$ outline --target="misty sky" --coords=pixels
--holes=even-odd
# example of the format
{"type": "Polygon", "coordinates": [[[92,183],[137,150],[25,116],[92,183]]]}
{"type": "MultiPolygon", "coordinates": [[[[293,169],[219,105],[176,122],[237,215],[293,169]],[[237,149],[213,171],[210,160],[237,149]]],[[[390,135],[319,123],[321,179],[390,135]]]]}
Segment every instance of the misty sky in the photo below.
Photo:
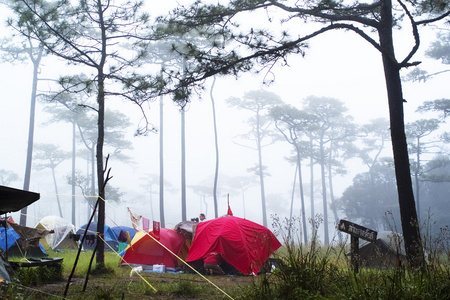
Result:
{"type": "MultiPolygon", "coordinates": [[[[386,90],[380,54],[370,45],[351,32],[332,32],[321,36],[312,41],[305,57],[289,56],[289,66],[277,67],[273,74],[275,82],[269,86],[262,85],[265,73],[258,75],[245,73],[236,79],[232,77],[218,77],[213,92],[216,104],[220,151],[220,180],[224,176],[256,176],[246,171],[257,162],[256,152],[233,143],[233,137],[248,130],[243,122],[250,117],[249,113],[226,106],[225,100],[230,97],[241,97],[248,91],[262,89],[276,93],[285,102],[300,108],[302,100],[311,95],[335,98],[344,102],[355,121],[361,124],[380,117],[388,118],[386,90]]],[[[151,133],[146,137],[134,137],[133,134],[141,118],[139,110],[131,104],[117,100],[107,100],[107,107],[126,112],[133,124],[128,133],[128,139],[133,142],[134,150],[127,152],[134,159],[133,165],[111,160],[113,179],[109,182],[126,194],[124,203],[106,206],[106,225],[130,225],[126,207],[130,208],[151,219],[159,220],[158,193],[153,194],[153,217],[150,203],[150,196],[144,187],[146,174],[159,174],[159,136],[151,133]]],[[[0,69],[0,82],[1,92],[0,109],[1,169],[16,172],[22,180],[14,183],[14,187],[22,188],[25,165],[32,72],[32,64],[14,64],[3,62],[0,69]]],[[[187,218],[197,217],[200,212],[206,212],[208,219],[214,215],[212,198],[206,199],[207,206],[202,202],[202,197],[192,192],[190,185],[213,185],[215,159],[213,129],[209,88],[212,81],[208,80],[200,99],[193,98],[186,113],[186,144],[188,197],[187,218]]],[[[166,227],[172,227],[181,220],[180,165],[180,115],[178,107],[172,103],[170,97],[165,97],[165,179],[177,190],[172,193],[166,190],[166,227]]],[[[285,142],[279,142],[263,149],[263,158],[270,174],[265,183],[268,209],[268,217],[275,212],[284,217],[289,215],[290,198],[295,167],[284,160],[290,153],[290,145],[285,142]]],[[[423,101],[449,97],[449,74],[443,74],[425,83],[404,83],[405,113],[406,123],[422,117],[413,112],[423,101]]],[[[34,226],[42,216],[58,214],[50,172],[32,170],[30,190],[41,193],[41,200],[29,208],[28,226],[34,226]]],[[[69,151],[71,146],[70,126],[63,124],[43,126],[50,117],[42,112],[43,102],[38,102],[36,116],[35,143],[54,143],[69,151]]],[[[245,192],[245,218],[262,224],[261,203],[258,184],[245,192]]],[[[431,27],[421,31],[421,48],[413,60],[423,60],[421,67],[431,72],[443,69],[443,65],[422,56],[435,35],[431,27]]],[[[70,160],[56,169],[61,199],[65,204],[63,217],[70,221],[70,187],[63,178],[70,170],[70,160]]],[[[230,193],[230,204],[235,216],[244,217],[244,211],[241,193],[222,191],[219,201],[219,216],[226,213],[227,193],[230,193]]],[[[366,171],[357,160],[349,160],[349,174],[334,179],[336,197],[342,193],[357,172],[366,171]]],[[[41,66],[41,78],[54,78],[65,71],[65,65],[45,57],[41,66]]],[[[149,120],[159,128],[159,99],[148,106],[149,120]]],[[[76,225],[81,227],[86,221],[84,200],[78,211],[80,215],[76,225]]],[[[411,41],[403,40],[396,45],[398,54],[409,48],[411,41]]],[[[79,159],[77,168],[84,170],[86,161],[79,159]]],[[[297,215],[300,210],[299,201],[293,206],[297,215]]],[[[43,81],[39,86],[40,91],[46,91],[46,85],[43,81]]],[[[318,195],[316,212],[322,211],[318,195]]],[[[309,178],[305,176],[305,185],[309,185],[309,178]]],[[[0,21],[4,24],[4,16],[0,16],[0,21]]],[[[17,212],[12,216],[19,219],[17,212]]],[[[391,155],[389,148],[385,155],[391,155]]],[[[158,191],[156,184],[152,190],[158,191]]]]}

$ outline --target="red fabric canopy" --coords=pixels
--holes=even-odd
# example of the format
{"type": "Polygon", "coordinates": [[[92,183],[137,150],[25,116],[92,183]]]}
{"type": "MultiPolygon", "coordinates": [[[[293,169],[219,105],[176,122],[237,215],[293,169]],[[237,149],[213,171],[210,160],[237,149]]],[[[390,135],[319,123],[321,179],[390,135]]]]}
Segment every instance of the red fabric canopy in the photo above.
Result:
{"type": "Polygon", "coordinates": [[[208,253],[213,252],[220,253],[225,260],[245,275],[256,274],[271,254],[279,248],[281,244],[270,230],[265,227],[251,221],[237,217],[231,216],[227,216],[199,223],[197,226],[194,239],[189,250],[187,261],[193,261],[204,258],[208,253]]]}

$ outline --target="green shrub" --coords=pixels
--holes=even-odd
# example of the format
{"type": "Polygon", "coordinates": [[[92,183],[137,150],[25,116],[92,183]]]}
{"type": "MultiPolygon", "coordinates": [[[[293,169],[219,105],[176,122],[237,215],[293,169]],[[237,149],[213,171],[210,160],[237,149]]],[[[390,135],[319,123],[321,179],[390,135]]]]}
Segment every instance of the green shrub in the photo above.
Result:
{"type": "Polygon", "coordinates": [[[21,284],[27,286],[34,286],[51,283],[57,282],[62,280],[62,265],[55,265],[53,266],[43,266],[24,268],[25,267],[20,268],[14,273],[13,278],[18,279],[21,284]]]}

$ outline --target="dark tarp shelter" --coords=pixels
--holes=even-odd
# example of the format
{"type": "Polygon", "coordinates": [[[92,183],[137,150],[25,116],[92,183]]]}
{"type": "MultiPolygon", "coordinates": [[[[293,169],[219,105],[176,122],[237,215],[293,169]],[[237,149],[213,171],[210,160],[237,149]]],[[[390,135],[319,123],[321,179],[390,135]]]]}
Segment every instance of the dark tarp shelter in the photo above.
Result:
{"type": "Polygon", "coordinates": [[[6,214],[6,213],[18,211],[23,208],[27,206],[40,199],[40,194],[38,193],[31,192],[13,188],[0,185],[0,214],[6,214]]]}
{"type": "MultiPolygon", "coordinates": [[[[27,206],[40,199],[40,194],[4,186],[0,185],[0,215],[12,212],[18,211],[27,206]]],[[[2,258],[0,258],[0,279],[9,282],[10,280],[9,275],[4,265],[2,258]]],[[[7,227],[6,222],[2,222],[3,228],[6,236],[7,227]]]]}
{"type": "Polygon", "coordinates": [[[360,243],[359,254],[362,267],[384,268],[400,266],[402,262],[406,260],[406,253],[404,248],[403,237],[401,234],[391,231],[380,231],[377,236],[377,240],[373,242],[364,241],[360,243]]]}

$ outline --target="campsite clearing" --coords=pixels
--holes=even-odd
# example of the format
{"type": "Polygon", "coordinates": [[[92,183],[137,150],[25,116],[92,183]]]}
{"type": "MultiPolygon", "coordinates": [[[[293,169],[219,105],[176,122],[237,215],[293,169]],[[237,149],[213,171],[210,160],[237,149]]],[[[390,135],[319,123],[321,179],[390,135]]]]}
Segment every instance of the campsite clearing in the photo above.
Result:
{"type": "MultiPolygon", "coordinates": [[[[183,273],[177,274],[170,273],[132,272],[133,268],[128,266],[120,266],[120,257],[110,252],[106,252],[106,267],[111,271],[107,274],[95,274],[95,271],[90,274],[85,293],[82,292],[85,281],[86,273],[92,251],[87,251],[82,253],[74,276],[71,281],[66,299],[81,299],[85,300],[94,299],[213,299],[231,299],[223,293],[229,293],[233,299],[245,288],[258,280],[258,276],[210,276],[204,277],[200,275],[183,273]]],[[[50,255],[54,254],[63,257],[63,277],[60,281],[48,283],[39,282],[39,278],[32,279],[49,271],[43,268],[41,272],[34,268],[23,268],[18,272],[23,272],[20,277],[25,279],[19,284],[12,284],[13,288],[8,291],[13,296],[19,296],[11,299],[62,299],[69,275],[72,268],[76,252],[70,251],[53,253],[50,250],[50,255]],[[33,280],[31,284],[26,280],[33,280]]],[[[0,290],[0,299],[2,294],[0,290]]]]}

